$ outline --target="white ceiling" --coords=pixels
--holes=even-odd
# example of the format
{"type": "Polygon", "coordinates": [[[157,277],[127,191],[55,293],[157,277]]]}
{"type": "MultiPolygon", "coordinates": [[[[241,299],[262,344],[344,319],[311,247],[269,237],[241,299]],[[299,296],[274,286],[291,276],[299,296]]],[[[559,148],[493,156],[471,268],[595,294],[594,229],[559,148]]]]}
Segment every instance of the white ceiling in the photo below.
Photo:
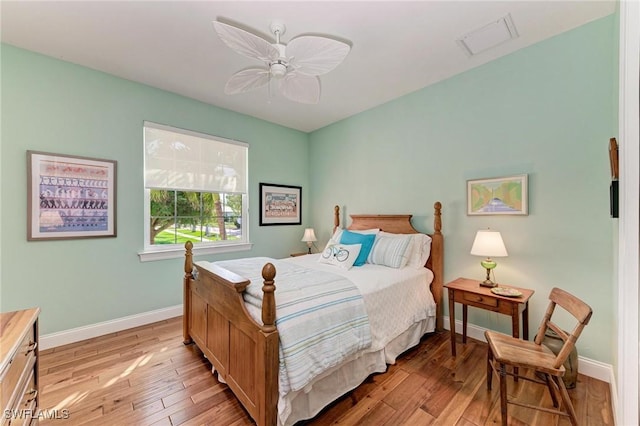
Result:
{"type": "Polygon", "coordinates": [[[542,40],[615,12],[616,0],[598,1],[348,1],[107,1],[2,1],[0,5],[2,42],[78,64],[292,128],[309,132],[465,71],[542,40]],[[269,99],[266,87],[253,92],[231,96],[223,94],[226,81],[235,71],[260,64],[231,50],[218,39],[211,23],[217,18],[271,40],[269,25],[274,18],[283,21],[287,27],[283,43],[300,34],[326,35],[351,43],[352,49],[344,62],[328,74],[321,76],[322,93],[319,105],[296,104],[278,95],[269,99]],[[455,40],[510,13],[520,37],[471,57],[467,56],[455,40]]]}

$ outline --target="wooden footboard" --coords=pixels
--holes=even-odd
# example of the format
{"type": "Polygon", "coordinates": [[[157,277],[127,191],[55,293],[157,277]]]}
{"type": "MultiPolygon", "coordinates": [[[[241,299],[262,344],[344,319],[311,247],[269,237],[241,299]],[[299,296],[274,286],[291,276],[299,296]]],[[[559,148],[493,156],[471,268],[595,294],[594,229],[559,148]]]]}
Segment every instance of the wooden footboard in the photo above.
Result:
{"type": "Polygon", "coordinates": [[[274,266],[270,263],[266,264],[262,270],[264,295],[262,311],[263,326],[255,322],[245,307],[242,295],[249,281],[224,269],[214,266],[203,266],[192,262],[192,244],[188,241],[186,248],[184,288],[184,344],[195,342],[212,364],[222,381],[225,381],[258,425],[272,426],[277,423],[278,378],[279,365],[278,352],[279,337],[275,325],[275,317],[274,280],[276,272],[274,266]]]}
{"type": "MultiPolygon", "coordinates": [[[[186,250],[184,269],[184,309],[183,326],[184,344],[195,342],[209,360],[221,379],[227,384],[259,426],[273,426],[277,424],[278,383],[279,363],[279,335],[275,325],[275,268],[270,262],[262,269],[263,287],[262,325],[253,320],[244,303],[243,294],[250,281],[215,265],[193,263],[192,242],[185,243],[186,250]]],[[[442,300],[443,278],[443,240],[441,232],[441,205],[438,201],[434,206],[434,233],[430,234],[432,238],[431,255],[425,266],[435,272],[431,287],[437,306],[436,328],[441,331],[443,322],[442,300]]],[[[411,215],[352,215],[351,229],[379,228],[394,233],[418,233],[410,224],[411,215]]],[[[335,207],[334,224],[339,227],[339,208],[335,207]]]]}

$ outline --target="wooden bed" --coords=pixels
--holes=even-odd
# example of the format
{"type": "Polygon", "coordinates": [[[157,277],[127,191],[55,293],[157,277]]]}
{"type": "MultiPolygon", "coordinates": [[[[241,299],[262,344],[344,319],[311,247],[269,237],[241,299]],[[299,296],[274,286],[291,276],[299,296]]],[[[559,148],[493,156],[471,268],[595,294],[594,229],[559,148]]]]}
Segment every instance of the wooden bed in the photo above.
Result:
{"type": "MultiPolygon", "coordinates": [[[[279,360],[278,356],[279,334],[275,325],[276,269],[270,262],[262,268],[263,286],[262,325],[258,324],[248,312],[243,299],[243,294],[250,281],[215,265],[205,268],[193,263],[192,243],[187,242],[184,267],[184,310],[183,325],[184,345],[195,343],[209,360],[221,379],[226,383],[259,426],[272,426],[277,424],[278,382],[279,360]]],[[[434,232],[430,235],[432,239],[430,256],[425,266],[433,272],[434,277],[430,287],[436,303],[436,330],[443,330],[443,237],[441,233],[441,203],[437,201],[434,205],[434,232]]],[[[351,215],[352,223],[347,229],[358,230],[377,228],[390,233],[411,234],[419,232],[410,224],[411,215],[351,215]]],[[[334,230],[339,226],[340,208],[336,205],[334,215],[334,230]]]]}

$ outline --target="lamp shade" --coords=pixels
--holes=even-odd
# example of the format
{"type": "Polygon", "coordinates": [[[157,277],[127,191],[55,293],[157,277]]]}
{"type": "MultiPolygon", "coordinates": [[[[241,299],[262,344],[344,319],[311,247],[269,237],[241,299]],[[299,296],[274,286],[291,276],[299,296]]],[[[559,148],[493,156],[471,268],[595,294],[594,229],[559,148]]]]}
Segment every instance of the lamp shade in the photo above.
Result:
{"type": "Polygon", "coordinates": [[[500,233],[499,231],[483,230],[477,231],[471,250],[472,255],[492,257],[506,257],[508,254],[500,233]]]}
{"type": "Polygon", "coordinates": [[[313,228],[306,228],[302,239],[300,240],[303,242],[313,242],[317,241],[313,228]]]}

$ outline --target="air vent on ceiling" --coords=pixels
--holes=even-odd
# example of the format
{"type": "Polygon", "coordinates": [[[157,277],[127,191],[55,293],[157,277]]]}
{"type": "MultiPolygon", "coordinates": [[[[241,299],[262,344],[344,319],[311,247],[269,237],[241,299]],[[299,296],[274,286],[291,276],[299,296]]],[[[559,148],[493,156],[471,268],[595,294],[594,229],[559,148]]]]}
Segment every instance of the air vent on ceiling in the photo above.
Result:
{"type": "Polygon", "coordinates": [[[455,41],[470,56],[474,55],[503,43],[510,40],[518,37],[518,33],[514,25],[510,14],[501,18],[474,31],[470,32],[455,41]]]}

